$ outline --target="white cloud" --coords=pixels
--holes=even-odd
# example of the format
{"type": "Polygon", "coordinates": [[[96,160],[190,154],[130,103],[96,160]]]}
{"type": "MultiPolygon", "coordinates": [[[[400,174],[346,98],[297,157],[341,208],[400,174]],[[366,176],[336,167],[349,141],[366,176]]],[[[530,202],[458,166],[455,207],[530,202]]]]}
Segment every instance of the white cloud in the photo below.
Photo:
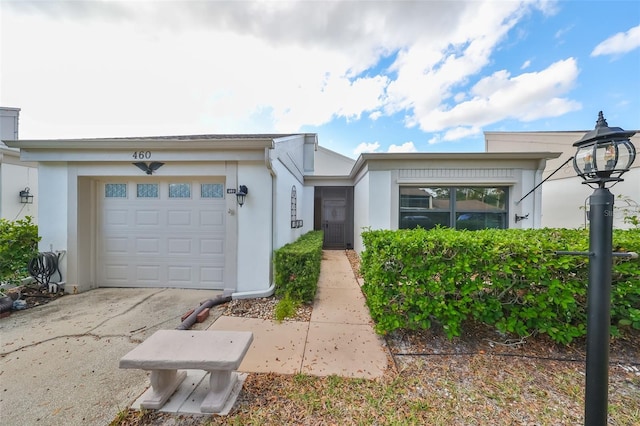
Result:
{"type": "Polygon", "coordinates": [[[430,145],[434,145],[442,142],[443,140],[441,135],[439,134],[435,134],[426,142],[430,145]]]}
{"type": "MultiPolygon", "coordinates": [[[[545,70],[512,76],[508,70],[499,71],[466,88],[492,62],[492,55],[519,21],[533,9],[551,14],[554,4],[545,0],[496,2],[492,1],[443,2],[346,2],[286,1],[240,2],[222,1],[154,2],[150,1],[104,2],[2,2],[2,104],[22,107],[21,137],[84,137],[203,133],[293,132],[305,126],[320,126],[336,119],[351,121],[367,117],[372,121],[397,112],[406,115],[405,126],[417,126],[424,131],[443,132],[429,141],[445,141],[478,133],[481,126],[506,118],[524,120],[561,114],[581,107],[565,96],[575,83],[578,71],[575,59],[557,62],[545,70]],[[390,69],[380,74],[375,67],[383,57],[391,57],[390,69]]],[[[378,151],[381,143],[361,143],[353,153],[378,151]]],[[[416,150],[409,141],[390,150],[416,150]]],[[[529,69],[529,60],[521,68],[529,69]]]]}
{"type": "Polygon", "coordinates": [[[362,153],[368,153],[379,152],[380,144],[379,142],[375,142],[371,143],[362,142],[353,150],[353,154],[356,156],[360,155],[362,153]]]}
{"type": "Polygon", "coordinates": [[[390,145],[387,152],[392,153],[398,153],[417,152],[417,150],[413,142],[409,141],[401,145],[393,145],[395,144],[390,145]]]}
{"type": "Polygon", "coordinates": [[[457,140],[471,136],[475,136],[481,134],[482,130],[478,127],[455,127],[447,130],[442,138],[443,141],[453,141],[457,140]]]}
{"type": "Polygon", "coordinates": [[[378,110],[375,111],[369,114],[369,116],[368,116],[370,120],[374,121],[378,119],[382,116],[382,112],[378,110]]]}
{"type": "Polygon", "coordinates": [[[640,25],[632,28],[625,32],[618,33],[598,44],[591,53],[591,56],[612,55],[618,55],[627,53],[640,47],[640,25]]]}
{"type": "Polygon", "coordinates": [[[520,69],[523,70],[529,68],[531,65],[531,60],[527,60],[521,65],[520,69]]]}
{"type": "MultiPolygon", "coordinates": [[[[405,123],[409,126],[419,125],[423,131],[440,131],[443,127],[439,124],[429,121],[440,111],[446,108],[446,104],[453,95],[454,89],[467,82],[469,78],[476,75],[487,65],[494,50],[527,10],[519,2],[468,2],[465,10],[460,13],[459,20],[452,22],[443,36],[416,42],[398,55],[394,68],[398,73],[398,78],[388,86],[389,103],[385,107],[387,114],[405,110],[410,111],[405,123]]],[[[456,92],[454,100],[459,99],[460,94],[456,92]]]]}
{"type": "Polygon", "coordinates": [[[464,128],[469,127],[474,129],[509,118],[525,121],[530,121],[538,118],[558,116],[582,108],[579,103],[563,97],[574,85],[578,74],[577,62],[572,58],[563,61],[559,61],[539,72],[524,73],[513,77],[504,69],[482,79],[471,88],[470,94],[472,98],[447,109],[441,106],[423,114],[419,121],[420,128],[425,131],[439,131],[451,129],[446,140],[452,140],[454,134],[464,136],[471,133],[460,131],[458,127],[464,128]]]}

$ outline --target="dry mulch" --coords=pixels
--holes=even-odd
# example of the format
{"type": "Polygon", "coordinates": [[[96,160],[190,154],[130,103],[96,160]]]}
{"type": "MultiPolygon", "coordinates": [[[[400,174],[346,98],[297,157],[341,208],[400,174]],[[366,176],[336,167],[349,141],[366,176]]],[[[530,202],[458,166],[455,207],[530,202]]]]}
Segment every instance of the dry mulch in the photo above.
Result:
{"type": "MultiPolygon", "coordinates": [[[[279,300],[273,296],[267,298],[251,299],[245,299],[233,300],[225,305],[225,309],[222,315],[251,318],[255,318],[267,320],[275,320],[275,309],[279,300]]],[[[309,322],[311,317],[312,309],[312,305],[306,304],[301,304],[298,308],[295,315],[284,319],[284,321],[290,321],[309,322]]]]}
{"type": "Polygon", "coordinates": [[[42,287],[35,283],[34,283],[18,287],[7,290],[7,295],[13,295],[14,300],[18,299],[26,301],[26,305],[24,309],[32,308],[38,306],[44,305],[52,301],[64,296],[64,292],[61,288],[60,292],[50,293],[47,288],[42,287]]]}

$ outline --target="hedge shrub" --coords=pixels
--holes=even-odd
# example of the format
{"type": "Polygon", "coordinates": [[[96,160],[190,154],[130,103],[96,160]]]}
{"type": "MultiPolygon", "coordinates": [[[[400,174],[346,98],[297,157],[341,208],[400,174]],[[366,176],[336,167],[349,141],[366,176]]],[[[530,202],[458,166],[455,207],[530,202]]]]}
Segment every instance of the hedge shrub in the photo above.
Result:
{"type": "Polygon", "coordinates": [[[275,266],[275,290],[276,296],[306,303],[312,302],[316,294],[322,256],[323,231],[310,231],[303,235],[299,239],[276,250],[274,258],[275,266]]]}
{"type": "Polygon", "coordinates": [[[27,268],[29,263],[38,253],[38,243],[40,239],[37,225],[33,224],[31,216],[24,219],[15,221],[9,221],[5,219],[0,219],[0,283],[17,283],[23,278],[28,276],[27,268]]]}
{"type": "MultiPolygon", "coordinates": [[[[449,337],[460,335],[465,320],[473,320],[494,326],[500,331],[524,336],[534,333],[547,333],[555,342],[566,343],[586,333],[586,294],[588,278],[588,257],[555,255],[555,251],[586,251],[588,247],[588,231],[559,229],[519,230],[491,230],[471,231],[438,228],[430,230],[367,231],[362,234],[365,249],[361,257],[361,271],[365,282],[363,289],[378,332],[385,333],[401,328],[411,329],[428,328],[437,320],[449,337]]],[[[617,334],[620,326],[640,328],[640,263],[638,259],[614,258],[612,284],[612,333],[617,334]]],[[[640,230],[616,231],[614,235],[614,245],[629,251],[640,252],[640,230]]]]}

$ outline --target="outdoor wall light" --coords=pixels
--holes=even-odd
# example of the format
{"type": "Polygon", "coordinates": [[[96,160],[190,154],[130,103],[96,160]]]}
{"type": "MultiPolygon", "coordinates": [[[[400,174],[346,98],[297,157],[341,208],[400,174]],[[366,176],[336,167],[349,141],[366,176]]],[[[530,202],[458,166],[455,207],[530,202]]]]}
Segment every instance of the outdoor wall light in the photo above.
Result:
{"type": "MultiPolygon", "coordinates": [[[[623,180],[619,177],[628,171],[636,156],[635,148],[629,138],[636,133],[616,127],[609,127],[600,110],[595,129],[584,135],[582,139],[572,144],[578,148],[574,160],[574,167],[578,175],[584,179],[584,183],[595,189],[589,199],[589,252],[563,253],[589,256],[589,278],[587,292],[587,332],[585,382],[585,426],[607,425],[608,399],[608,380],[612,267],[614,255],[612,251],[614,196],[605,185],[609,182],[616,183],[623,180]]],[[[632,257],[633,253],[615,253],[616,256],[632,257]]]]}
{"type": "Polygon", "coordinates": [[[635,148],[629,138],[636,133],[624,130],[618,127],[609,127],[601,111],[600,110],[595,129],[584,135],[582,139],[572,145],[578,148],[572,164],[578,175],[583,178],[588,185],[595,184],[603,189],[605,183],[621,181],[620,176],[628,171],[636,156],[635,148]]]}
{"type": "Polygon", "coordinates": [[[237,201],[240,207],[242,207],[245,202],[246,195],[248,194],[248,190],[247,186],[243,185],[240,185],[239,188],[236,193],[237,201]]]}
{"type": "Polygon", "coordinates": [[[23,204],[32,204],[33,202],[34,196],[30,193],[30,189],[31,188],[27,187],[25,189],[20,191],[19,194],[20,198],[20,202],[23,204]]]}

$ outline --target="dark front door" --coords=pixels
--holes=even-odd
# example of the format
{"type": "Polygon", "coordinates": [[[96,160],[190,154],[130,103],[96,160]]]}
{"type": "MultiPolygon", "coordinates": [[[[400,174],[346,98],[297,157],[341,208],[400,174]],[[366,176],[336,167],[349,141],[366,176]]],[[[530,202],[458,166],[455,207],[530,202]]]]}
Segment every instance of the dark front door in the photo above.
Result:
{"type": "Polygon", "coordinates": [[[347,217],[346,200],[343,198],[339,199],[322,199],[322,225],[324,232],[324,248],[345,248],[345,226],[347,217]]]}

